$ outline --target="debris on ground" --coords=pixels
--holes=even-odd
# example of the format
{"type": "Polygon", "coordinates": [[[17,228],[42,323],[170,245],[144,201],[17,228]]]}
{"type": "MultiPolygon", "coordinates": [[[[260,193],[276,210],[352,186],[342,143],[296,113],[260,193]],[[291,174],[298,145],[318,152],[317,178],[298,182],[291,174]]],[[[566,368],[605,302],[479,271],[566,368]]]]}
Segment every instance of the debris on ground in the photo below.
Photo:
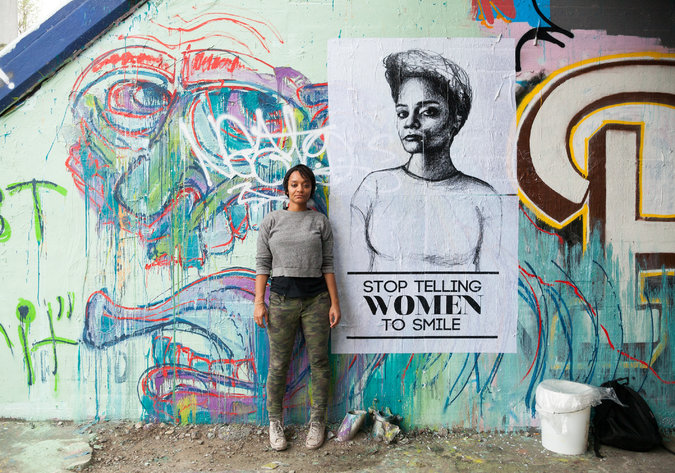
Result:
{"type": "Polygon", "coordinates": [[[83,473],[141,473],[188,472],[192,473],[234,471],[246,472],[267,471],[282,473],[311,471],[322,472],[461,471],[474,471],[531,472],[564,470],[568,473],[606,470],[614,473],[640,471],[661,472],[671,471],[672,456],[664,450],[643,453],[629,452],[609,448],[605,460],[596,459],[590,449],[585,455],[570,456],[556,454],[542,448],[540,435],[537,429],[509,433],[483,432],[449,428],[412,430],[398,434],[396,444],[374,440],[371,432],[359,431],[352,440],[337,441],[338,424],[328,425],[330,439],[318,450],[308,450],[304,446],[307,429],[305,425],[285,425],[289,448],[279,453],[269,447],[266,429],[256,426],[242,424],[216,425],[207,424],[191,425],[144,424],[136,429],[135,423],[101,422],[87,428],[93,448],[92,459],[83,473]]]}

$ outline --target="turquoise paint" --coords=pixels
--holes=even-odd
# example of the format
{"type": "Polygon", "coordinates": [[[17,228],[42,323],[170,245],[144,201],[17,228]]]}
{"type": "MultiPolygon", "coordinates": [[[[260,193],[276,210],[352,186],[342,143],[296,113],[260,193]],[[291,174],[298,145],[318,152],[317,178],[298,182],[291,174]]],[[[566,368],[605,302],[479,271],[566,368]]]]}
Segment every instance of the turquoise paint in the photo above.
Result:
{"type": "MultiPolygon", "coordinates": [[[[653,353],[653,347],[641,353],[640,344],[623,343],[622,318],[635,311],[616,291],[617,281],[624,275],[608,249],[606,256],[595,232],[586,253],[578,246],[561,245],[556,237],[537,231],[526,217],[520,217],[521,242],[520,265],[543,281],[532,285],[532,291],[526,281],[531,278],[521,276],[519,345],[518,354],[442,354],[414,355],[403,382],[400,377],[409,361],[409,355],[388,355],[378,368],[370,367],[357,371],[344,382],[346,358],[336,364],[335,376],[345,387],[337,391],[336,410],[368,407],[374,404],[392,406],[392,410],[404,413],[405,426],[424,424],[466,427],[469,423],[464,416],[460,422],[442,420],[456,418],[458,410],[473,409],[485,424],[506,428],[513,422],[523,422],[521,404],[531,416],[535,416],[534,389],[542,379],[557,378],[598,385],[610,379],[627,376],[636,387],[657,395],[649,402],[662,419],[667,417],[670,387],[645,368],[632,367],[629,359],[618,354],[618,350],[625,351],[635,357],[649,359],[653,353]],[[366,372],[367,384],[362,400],[356,405],[350,401],[358,396],[345,390],[366,372]],[[582,295],[591,304],[587,305],[567,285],[553,282],[563,280],[575,284],[582,295]],[[542,320],[542,328],[539,336],[538,317],[534,296],[538,302],[542,320]],[[617,350],[611,350],[600,324],[604,327],[617,350]],[[553,288],[543,283],[555,283],[553,288]]],[[[659,295],[662,300],[669,300],[663,307],[663,319],[668,327],[661,335],[667,337],[672,325],[673,282],[664,283],[659,295]]],[[[666,350],[652,366],[662,377],[672,382],[673,375],[670,349],[666,350]]],[[[359,355],[359,361],[366,362],[377,355],[359,355]]]]}
{"type": "MultiPolygon", "coordinates": [[[[543,25],[545,24],[533,6],[533,0],[514,0],[513,2],[516,9],[517,17],[512,21],[517,22],[525,22],[534,27],[543,25]]],[[[536,0],[537,5],[543,14],[548,18],[550,18],[550,0],[536,0]]]]}

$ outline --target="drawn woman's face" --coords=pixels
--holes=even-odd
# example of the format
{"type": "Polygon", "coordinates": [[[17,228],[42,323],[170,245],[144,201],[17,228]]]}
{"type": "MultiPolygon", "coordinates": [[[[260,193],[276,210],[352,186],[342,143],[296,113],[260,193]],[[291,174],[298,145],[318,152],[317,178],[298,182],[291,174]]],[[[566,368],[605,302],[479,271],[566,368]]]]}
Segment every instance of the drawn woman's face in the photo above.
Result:
{"type": "Polygon", "coordinates": [[[453,134],[453,130],[448,106],[445,98],[433,90],[432,85],[424,78],[409,78],[402,83],[396,105],[397,127],[399,137],[406,152],[413,154],[442,149],[450,145],[453,134]]]}

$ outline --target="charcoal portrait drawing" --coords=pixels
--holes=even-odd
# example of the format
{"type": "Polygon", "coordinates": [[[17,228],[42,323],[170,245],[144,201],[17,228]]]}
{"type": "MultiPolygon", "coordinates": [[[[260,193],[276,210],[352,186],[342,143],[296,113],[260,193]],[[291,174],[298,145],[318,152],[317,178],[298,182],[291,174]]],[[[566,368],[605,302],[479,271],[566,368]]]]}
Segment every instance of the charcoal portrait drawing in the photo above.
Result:
{"type": "Polygon", "coordinates": [[[373,171],[364,178],[351,198],[352,244],[365,248],[368,270],[433,269],[468,271],[482,271],[499,257],[502,213],[501,198],[490,184],[471,175],[471,169],[458,169],[453,162],[451,148],[454,140],[469,116],[473,97],[468,75],[461,67],[439,54],[418,49],[392,53],[384,58],[385,75],[395,107],[397,132],[403,149],[407,155],[407,161],[396,167],[373,171]],[[410,244],[410,234],[420,235],[419,241],[410,244]]]}

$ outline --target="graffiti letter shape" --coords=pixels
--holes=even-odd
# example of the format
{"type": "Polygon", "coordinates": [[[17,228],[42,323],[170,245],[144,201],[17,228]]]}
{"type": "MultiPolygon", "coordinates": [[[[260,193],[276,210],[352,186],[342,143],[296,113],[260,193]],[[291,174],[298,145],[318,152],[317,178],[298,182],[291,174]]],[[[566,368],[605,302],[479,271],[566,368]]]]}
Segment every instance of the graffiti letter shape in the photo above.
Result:
{"type": "MultiPolygon", "coordinates": [[[[97,291],[90,296],[86,306],[83,339],[86,344],[95,348],[105,348],[130,338],[156,331],[168,326],[177,326],[204,336],[225,352],[227,357],[232,357],[234,353],[230,346],[242,346],[242,342],[233,340],[233,344],[227,344],[218,336],[209,330],[208,319],[204,314],[223,312],[229,320],[233,311],[231,306],[244,303],[248,306],[254,297],[254,279],[249,275],[242,275],[230,270],[225,270],[197,280],[166,299],[143,306],[133,307],[126,307],[114,302],[105,290],[97,291]]],[[[233,337],[242,337],[242,333],[233,333],[233,337]]]]}
{"type": "Polygon", "coordinates": [[[39,181],[34,179],[30,181],[11,184],[7,188],[12,195],[23,190],[30,188],[32,191],[33,204],[34,210],[34,223],[36,239],[38,243],[42,242],[44,230],[44,221],[40,196],[38,192],[39,188],[44,188],[56,191],[65,197],[67,193],[66,189],[54,183],[47,181],[39,181]]]}

